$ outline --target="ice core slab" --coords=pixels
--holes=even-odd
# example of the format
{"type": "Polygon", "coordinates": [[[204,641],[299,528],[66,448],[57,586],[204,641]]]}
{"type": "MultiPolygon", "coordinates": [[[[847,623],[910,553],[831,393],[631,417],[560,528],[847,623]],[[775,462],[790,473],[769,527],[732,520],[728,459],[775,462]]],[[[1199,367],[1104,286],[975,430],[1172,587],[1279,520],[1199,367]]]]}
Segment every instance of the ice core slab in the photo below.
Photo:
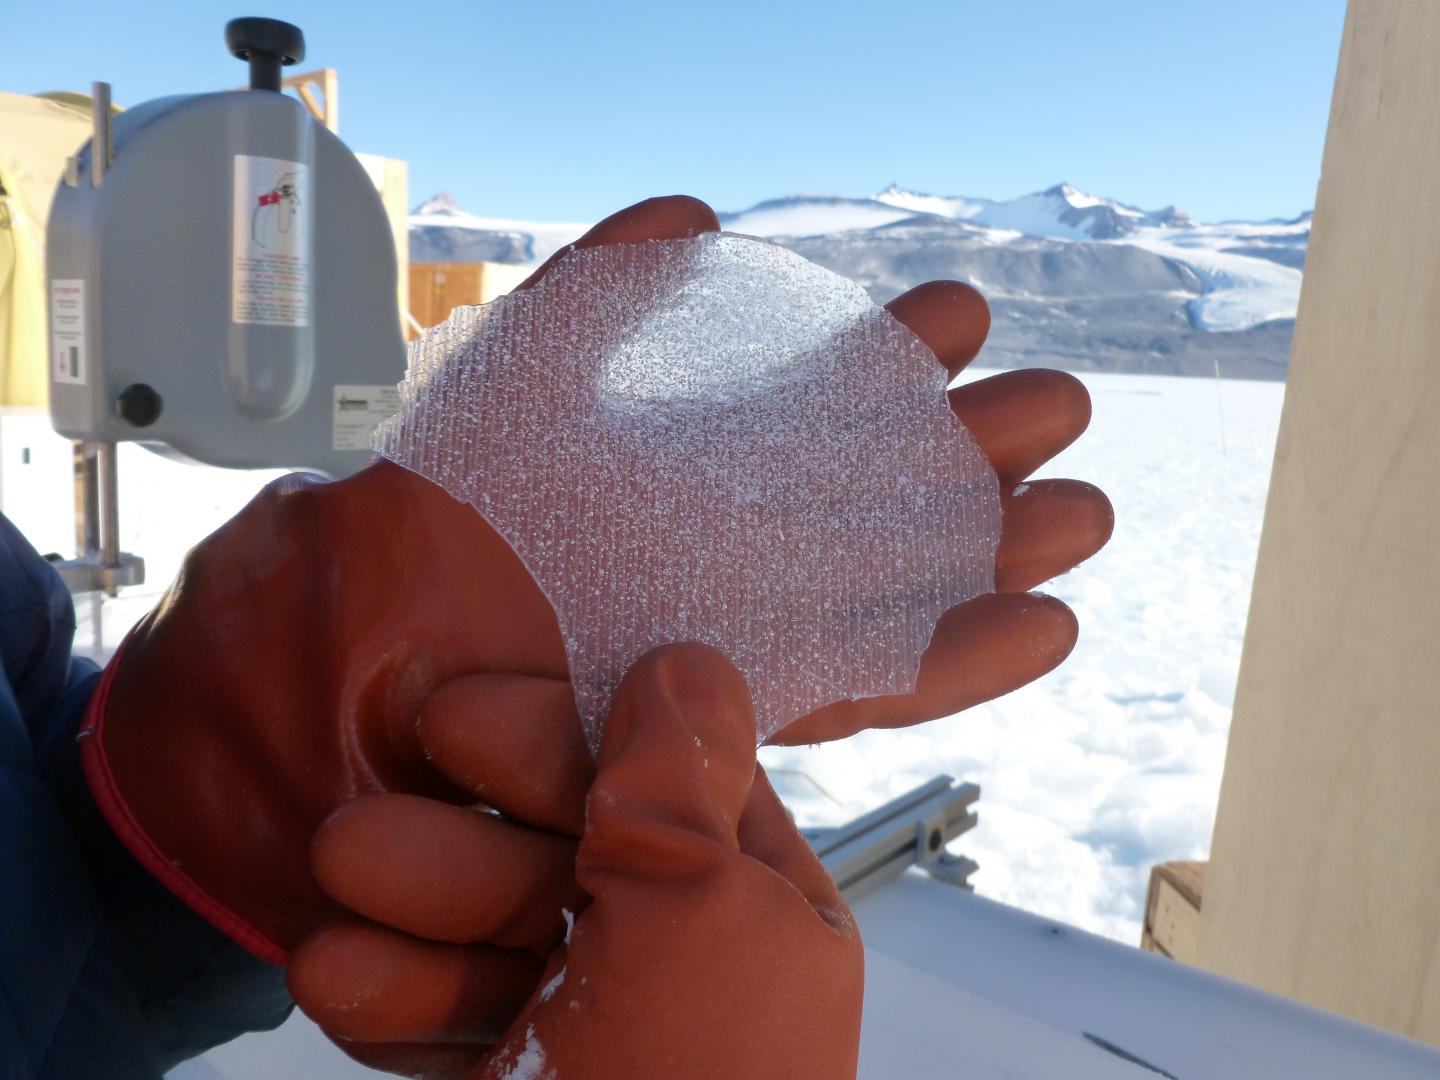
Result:
{"type": "Polygon", "coordinates": [[[481,307],[459,309],[412,344],[400,412],[377,430],[376,450],[473,506],[514,548],[557,610],[579,711],[593,749],[621,675],[647,650],[664,643],[697,640],[725,651],[745,675],[752,690],[760,739],[832,700],[909,692],[935,625],[946,608],[992,589],[1000,520],[997,479],[983,453],[946,404],[946,374],[926,346],[853,283],[774,244],[725,233],[571,251],[536,286],[481,307]]]}

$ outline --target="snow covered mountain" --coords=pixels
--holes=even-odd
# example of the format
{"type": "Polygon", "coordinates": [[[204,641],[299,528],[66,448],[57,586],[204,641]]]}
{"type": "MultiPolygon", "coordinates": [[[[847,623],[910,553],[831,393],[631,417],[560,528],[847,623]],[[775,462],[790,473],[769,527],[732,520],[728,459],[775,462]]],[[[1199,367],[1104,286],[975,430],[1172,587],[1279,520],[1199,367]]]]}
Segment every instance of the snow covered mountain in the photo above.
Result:
{"type": "Polygon", "coordinates": [[[914,210],[887,204],[880,198],[854,198],[825,195],[793,195],[759,203],[745,211],[719,214],[722,226],[728,231],[762,237],[784,237],[829,234],[877,228],[914,217],[914,210]]]}
{"type": "Polygon", "coordinates": [[[1089,196],[1065,182],[1046,190],[1008,201],[922,194],[892,185],[870,199],[819,195],[799,195],[767,201],[739,213],[721,215],[722,223],[734,231],[764,236],[797,236],[877,227],[915,216],[937,217],[1029,236],[1071,240],[1114,240],[1148,227],[1181,228],[1193,225],[1189,217],[1173,205],[1151,213],[1113,200],[1089,196]]]}
{"type": "Polygon", "coordinates": [[[480,217],[463,211],[449,193],[439,193],[417,206],[409,216],[409,253],[411,262],[470,262],[489,261],[512,264],[529,264],[541,262],[559,248],[571,242],[589,228],[588,224],[544,223],[480,217]]]}
{"type": "MultiPolygon", "coordinates": [[[[892,185],[872,197],[792,195],[719,216],[728,231],[770,238],[860,283],[880,303],[929,278],[968,280],[987,295],[995,324],[980,363],[1004,366],[1056,366],[1079,370],[1137,371],[1284,378],[1310,227],[1309,213],[1289,221],[1197,223],[1173,205],[1151,212],[1062,184],[1008,201],[918,193],[892,185]]],[[[583,225],[485,219],[464,212],[447,196],[438,196],[419,206],[410,219],[410,256],[415,262],[491,260],[512,263],[536,263],[583,232],[583,225]]]]}
{"type": "Polygon", "coordinates": [[[1087,195],[1067,183],[1061,183],[1049,189],[1006,202],[950,196],[933,196],[908,191],[893,184],[875,197],[877,201],[916,212],[936,215],[1029,235],[1076,240],[1108,240],[1130,235],[1143,226],[1179,227],[1191,224],[1189,217],[1173,206],[1149,213],[1116,201],[1087,195]]]}

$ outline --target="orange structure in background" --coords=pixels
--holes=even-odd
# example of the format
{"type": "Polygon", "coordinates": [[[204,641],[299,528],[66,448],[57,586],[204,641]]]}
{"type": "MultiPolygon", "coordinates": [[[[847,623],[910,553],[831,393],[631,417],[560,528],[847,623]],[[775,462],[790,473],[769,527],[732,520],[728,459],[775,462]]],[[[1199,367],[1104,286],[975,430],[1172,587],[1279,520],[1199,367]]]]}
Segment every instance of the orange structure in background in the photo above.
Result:
{"type": "Polygon", "coordinates": [[[412,339],[425,329],[443,322],[456,307],[486,303],[511,290],[533,272],[533,267],[490,262],[468,263],[412,263],[409,267],[409,307],[413,320],[405,325],[407,341],[412,339]]]}

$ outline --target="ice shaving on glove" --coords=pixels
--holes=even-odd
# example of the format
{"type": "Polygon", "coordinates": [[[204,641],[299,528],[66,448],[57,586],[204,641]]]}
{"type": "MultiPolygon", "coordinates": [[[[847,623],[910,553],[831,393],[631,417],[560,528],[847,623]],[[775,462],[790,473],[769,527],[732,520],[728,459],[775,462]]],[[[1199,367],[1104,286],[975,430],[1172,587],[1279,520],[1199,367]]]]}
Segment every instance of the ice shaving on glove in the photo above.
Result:
{"type": "Polygon", "coordinates": [[[474,507],[515,550],[556,609],[581,719],[593,749],[621,676],[648,649],[674,641],[699,641],[727,653],[751,685],[760,739],[834,700],[913,692],[919,661],[942,612],[992,588],[1001,514],[997,480],[985,456],[946,403],[946,373],[922,342],[853,283],[776,245],[732,234],[707,236],[573,250],[535,286],[479,308],[462,308],[412,344],[400,412],[376,431],[376,450],[474,507]]]}

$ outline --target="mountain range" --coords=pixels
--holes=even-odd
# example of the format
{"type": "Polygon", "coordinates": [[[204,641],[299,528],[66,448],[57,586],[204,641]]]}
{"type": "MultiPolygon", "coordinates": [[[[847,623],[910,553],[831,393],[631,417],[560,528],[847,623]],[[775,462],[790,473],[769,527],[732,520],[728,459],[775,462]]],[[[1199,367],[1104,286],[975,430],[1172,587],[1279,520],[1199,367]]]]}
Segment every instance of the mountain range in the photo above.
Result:
{"type": "MultiPolygon", "coordinates": [[[[1311,224],[1308,212],[1288,221],[1197,223],[1173,205],[1152,212],[1062,185],[1007,201],[919,193],[892,185],[874,196],[790,195],[719,216],[725,230],[768,238],[863,285],[880,304],[926,279],[947,278],[969,281],[986,296],[993,314],[992,334],[977,364],[989,366],[1046,366],[1073,369],[1283,379],[1311,224]]],[[[476,217],[442,194],[419,205],[410,217],[410,261],[537,263],[584,231],[583,223],[543,223],[476,217]]]]}

